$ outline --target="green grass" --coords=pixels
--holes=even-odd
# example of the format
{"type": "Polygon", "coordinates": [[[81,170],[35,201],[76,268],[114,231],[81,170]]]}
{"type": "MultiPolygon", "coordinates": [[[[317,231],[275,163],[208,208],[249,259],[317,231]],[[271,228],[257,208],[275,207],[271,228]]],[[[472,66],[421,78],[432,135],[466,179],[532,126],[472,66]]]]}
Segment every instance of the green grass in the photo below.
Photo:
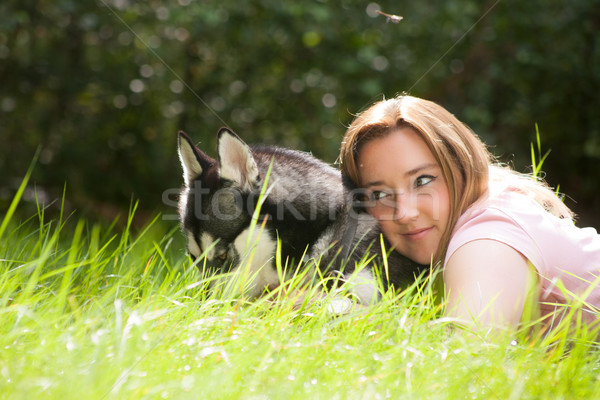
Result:
{"type": "Polygon", "coordinates": [[[335,294],[297,306],[296,282],[254,302],[204,289],[201,275],[184,254],[184,242],[176,227],[157,218],[141,231],[130,226],[135,206],[123,227],[92,225],[73,216],[46,220],[44,208],[27,221],[17,221],[14,207],[3,216],[0,233],[0,397],[12,399],[238,399],[559,399],[600,398],[600,353],[597,345],[584,330],[574,331],[560,330],[547,337],[532,336],[527,329],[510,333],[498,332],[489,336],[454,328],[442,318],[431,280],[426,278],[401,293],[386,293],[382,301],[368,308],[357,308],[344,315],[333,315],[328,306],[335,294]]]}

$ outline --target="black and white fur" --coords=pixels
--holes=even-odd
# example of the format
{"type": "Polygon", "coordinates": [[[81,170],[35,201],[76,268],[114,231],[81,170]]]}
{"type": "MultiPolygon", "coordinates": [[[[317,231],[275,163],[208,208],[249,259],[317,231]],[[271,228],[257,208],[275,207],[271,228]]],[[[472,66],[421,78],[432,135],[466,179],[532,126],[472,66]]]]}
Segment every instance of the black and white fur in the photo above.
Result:
{"type": "Polygon", "coordinates": [[[183,231],[187,238],[188,253],[194,258],[204,257],[197,265],[210,271],[240,274],[250,281],[247,287],[248,295],[255,297],[261,294],[266,288],[279,286],[280,281],[275,262],[279,239],[282,264],[288,266],[287,273],[292,273],[290,266],[311,265],[306,260],[314,259],[324,275],[334,275],[346,280],[355,272],[355,263],[365,256],[369,249],[373,257],[369,266],[356,273],[361,282],[349,289],[363,303],[370,303],[379,297],[375,276],[384,277],[383,287],[393,286],[400,287],[412,281],[422,268],[394,251],[389,254],[387,272],[380,270],[377,275],[373,269],[383,267],[379,228],[376,221],[366,213],[356,214],[356,233],[352,239],[348,260],[341,260],[342,240],[353,211],[351,201],[345,201],[345,191],[340,174],[336,169],[306,153],[273,146],[250,147],[230,130],[222,127],[217,136],[217,160],[210,157],[195,146],[189,136],[180,131],[178,139],[179,156],[183,168],[185,185],[180,196],[179,209],[183,231]],[[251,229],[252,218],[267,174],[266,192],[256,227],[251,229]]]}

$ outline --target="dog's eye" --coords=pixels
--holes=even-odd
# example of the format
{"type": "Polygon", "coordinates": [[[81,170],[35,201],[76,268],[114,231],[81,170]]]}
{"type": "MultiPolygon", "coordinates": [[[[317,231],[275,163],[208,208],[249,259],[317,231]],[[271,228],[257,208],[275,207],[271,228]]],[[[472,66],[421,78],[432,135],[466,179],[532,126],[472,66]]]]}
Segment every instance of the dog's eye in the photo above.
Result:
{"type": "Polygon", "coordinates": [[[225,252],[215,257],[221,261],[225,261],[227,258],[227,251],[225,251],[225,252]]]}

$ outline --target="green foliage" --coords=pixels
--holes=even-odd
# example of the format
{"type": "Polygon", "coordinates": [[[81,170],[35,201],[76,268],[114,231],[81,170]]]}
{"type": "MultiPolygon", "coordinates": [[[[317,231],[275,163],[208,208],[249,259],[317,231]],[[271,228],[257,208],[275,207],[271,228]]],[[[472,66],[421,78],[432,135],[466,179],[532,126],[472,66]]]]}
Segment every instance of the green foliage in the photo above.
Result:
{"type": "MultiPolygon", "coordinates": [[[[134,194],[144,211],[162,206],[160,193],[167,188],[178,187],[181,181],[175,149],[175,133],[184,128],[211,153],[218,126],[229,125],[249,142],[272,143],[307,150],[332,163],[336,159],[341,137],[353,115],[374,100],[405,91],[440,102],[474,128],[500,154],[510,155],[530,143],[533,120],[540,123],[548,146],[561,152],[545,165],[549,173],[582,206],[600,208],[597,202],[600,148],[599,59],[598,33],[599,3],[587,0],[537,0],[525,2],[487,2],[459,0],[441,2],[389,1],[370,3],[355,1],[214,1],[111,1],[29,0],[1,2],[0,9],[0,130],[0,207],[11,198],[37,147],[41,145],[40,166],[33,173],[40,197],[57,198],[68,183],[68,206],[90,210],[97,216],[113,216],[113,208],[126,208],[134,194]],[[405,17],[399,24],[387,23],[376,9],[405,17]]],[[[519,169],[527,167],[526,155],[512,160],[519,169]]]]}

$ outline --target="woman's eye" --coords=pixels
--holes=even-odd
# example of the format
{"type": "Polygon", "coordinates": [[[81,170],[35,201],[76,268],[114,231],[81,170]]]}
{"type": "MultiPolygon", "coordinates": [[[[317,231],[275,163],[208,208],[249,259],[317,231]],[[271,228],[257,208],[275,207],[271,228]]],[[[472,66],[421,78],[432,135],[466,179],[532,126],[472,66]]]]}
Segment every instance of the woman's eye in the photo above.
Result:
{"type": "Polygon", "coordinates": [[[436,178],[433,176],[428,175],[425,175],[418,177],[415,182],[415,187],[420,187],[426,185],[434,180],[436,178]]]}
{"type": "Polygon", "coordinates": [[[389,193],[382,191],[373,191],[371,194],[371,199],[375,201],[378,201],[383,199],[390,195],[389,194],[389,193]]]}

